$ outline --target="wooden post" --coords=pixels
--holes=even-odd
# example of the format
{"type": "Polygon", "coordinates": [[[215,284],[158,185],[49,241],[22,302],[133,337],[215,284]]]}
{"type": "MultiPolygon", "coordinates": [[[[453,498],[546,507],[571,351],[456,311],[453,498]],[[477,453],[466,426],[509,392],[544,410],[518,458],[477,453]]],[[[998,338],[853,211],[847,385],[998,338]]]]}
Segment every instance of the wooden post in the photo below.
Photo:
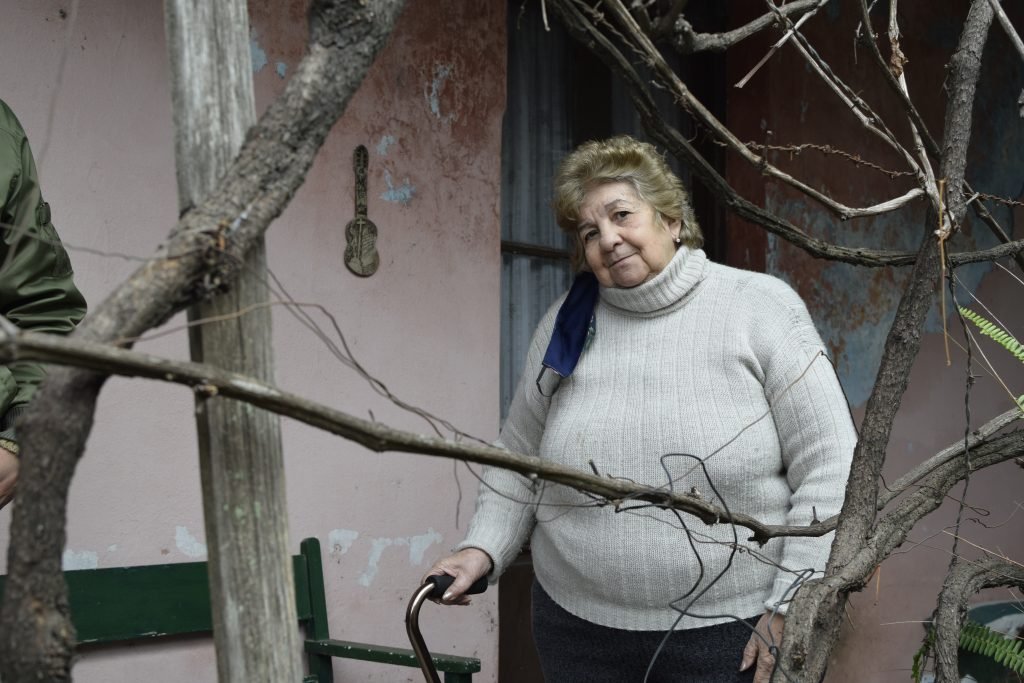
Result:
{"type": "MultiPolygon", "coordinates": [[[[213,396],[197,398],[196,409],[214,627],[220,683],[284,683],[301,681],[302,669],[288,537],[283,464],[279,420],[274,415],[228,399],[213,396]]],[[[165,17],[172,78],[179,205],[183,211],[200,201],[213,187],[239,149],[246,131],[255,121],[247,7],[246,0],[165,0],[165,17]]],[[[193,327],[190,333],[191,358],[273,382],[270,308],[257,308],[234,319],[229,314],[268,300],[263,241],[249,253],[241,277],[229,293],[189,310],[189,320],[228,314],[228,320],[193,327]]]]}

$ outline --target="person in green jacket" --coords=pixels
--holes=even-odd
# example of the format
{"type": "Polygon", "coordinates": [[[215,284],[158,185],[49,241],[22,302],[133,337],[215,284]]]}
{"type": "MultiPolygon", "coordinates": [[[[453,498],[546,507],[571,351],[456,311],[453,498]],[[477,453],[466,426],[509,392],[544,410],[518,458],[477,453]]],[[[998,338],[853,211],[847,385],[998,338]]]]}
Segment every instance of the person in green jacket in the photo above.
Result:
{"type": "MultiPolygon", "coordinates": [[[[86,313],[86,302],[74,283],[70,260],[50,220],[50,210],[41,193],[34,159],[25,133],[20,123],[7,104],[0,100],[0,244],[0,314],[20,329],[59,334],[68,334],[86,313]]],[[[15,428],[18,417],[24,412],[45,374],[42,365],[26,362],[14,362],[0,366],[0,509],[13,498],[18,470],[18,443],[15,428]]]]}

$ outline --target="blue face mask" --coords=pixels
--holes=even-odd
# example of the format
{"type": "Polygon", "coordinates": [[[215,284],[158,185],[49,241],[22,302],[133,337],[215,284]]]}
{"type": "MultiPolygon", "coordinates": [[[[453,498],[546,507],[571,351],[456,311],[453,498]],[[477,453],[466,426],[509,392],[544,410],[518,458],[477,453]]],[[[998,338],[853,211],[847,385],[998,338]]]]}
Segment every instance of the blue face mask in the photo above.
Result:
{"type": "Polygon", "coordinates": [[[545,353],[541,370],[536,380],[537,388],[543,396],[552,397],[561,381],[573,372],[594,330],[594,311],[599,295],[599,284],[592,272],[581,272],[576,277],[566,297],[557,314],[551,338],[545,353]]]}

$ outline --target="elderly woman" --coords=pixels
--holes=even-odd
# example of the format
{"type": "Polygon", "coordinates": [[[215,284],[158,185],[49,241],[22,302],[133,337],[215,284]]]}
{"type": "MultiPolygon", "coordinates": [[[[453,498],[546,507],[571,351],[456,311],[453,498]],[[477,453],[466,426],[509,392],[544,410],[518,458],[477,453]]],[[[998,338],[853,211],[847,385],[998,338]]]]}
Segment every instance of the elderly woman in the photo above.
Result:
{"type": "MultiPolygon", "coordinates": [[[[556,180],[555,208],[559,225],[575,239],[580,278],[543,318],[533,338],[524,373],[498,440],[504,448],[602,475],[691,494],[770,524],[804,525],[839,512],[856,436],[845,398],[804,304],[786,284],[772,277],[711,263],[700,249],[703,240],[682,184],[652,146],[624,136],[582,145],[563,161],[556,180]]],[[[699,681],[703,682],[768,681],[773,665],[772,647],[780,642],[787,604],[802,581],[823,569],[829,550],[829,538],[775,538],[761,548],[744,545],[745,534],[725,524],[708,526],[690,517],[639,503],[604,504],[585,493],[488,468],[467,538],[429,572],[456,577],[443,602],[466,605],[465,589],[486,573],[495,581],[529,540],[537,579],[533,589],[534,636],[545,678],[557,682],[699,681]]]]}

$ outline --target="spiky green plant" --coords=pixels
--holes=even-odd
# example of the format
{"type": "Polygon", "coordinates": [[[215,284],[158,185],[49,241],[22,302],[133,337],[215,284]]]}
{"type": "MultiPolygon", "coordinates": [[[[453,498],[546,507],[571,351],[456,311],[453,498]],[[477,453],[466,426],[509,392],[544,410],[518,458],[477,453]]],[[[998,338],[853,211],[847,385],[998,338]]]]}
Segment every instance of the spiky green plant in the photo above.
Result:
{"type": "MultiPolygon", "coordinates": [[[[1003,634],[976,622],[968,621],[962,626],[959,642],[959,649],[989,658],[1020,675],[1024,675],[1024,642],[1019,638],[1008,638],[1003,634]]],[[[929,627],[921,647],[913,656],[912,671],[912,680],[916,683],[921,682],[934,648],[935,636],[934,627],[929,627]]]]}
{"type": "Polygon", "coordinates": [[[1018,638],[1009,639],[999,632],[994,631],[983,625],[973,622],[967,622],[961,632],[959,645],[963,650],[985,656],[1021,675],[1024,675],[1024,641],[1018,638]]]}
{"type": "MultiPolygon", "coordinates": [[[[958,306],[961,315],[975,325],[982,334],[989,337],[999,344],[1020,361],[1024,364],[1024,345],[1011,334],[973,311],[962,306],[958,306]]],[[[1018,406],[1024,411],[1024,394],[1016,399],[1018,406]]]]}

